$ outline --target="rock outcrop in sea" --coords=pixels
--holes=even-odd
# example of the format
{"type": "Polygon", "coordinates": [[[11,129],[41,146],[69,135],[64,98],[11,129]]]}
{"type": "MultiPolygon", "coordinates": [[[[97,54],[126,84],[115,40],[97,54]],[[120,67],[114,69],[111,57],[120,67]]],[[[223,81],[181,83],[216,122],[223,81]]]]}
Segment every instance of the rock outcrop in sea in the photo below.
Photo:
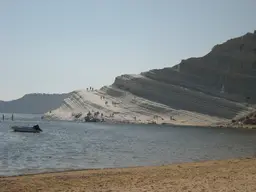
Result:
{"type": "Polygon", "coordinates": [[[65,99],[60,107],[50,112],[46,113],[44,117],[51,119],[82,120],[89,111],[103,113],[106,120],[123,122],[150,123],[167,123],[185,125],[206,125],[229,121],[234,118],[238,118],[247,114],[255,109],[256,97],[256,32],[252,33],[248,33],[243,36],[228,40],[222,44],[214,46],[212,50],[206,56],[195,58],[190,58],[182,61],[173,67],[160,69],[156,69],[145,72],[138,75],[122,75],[117,77],[111,86],[106,86],[96,91],[84,90],[74,91],[69,98],[65,99]],[[81,114],[78,119],[75,117],[77,113],[81,114]]]}

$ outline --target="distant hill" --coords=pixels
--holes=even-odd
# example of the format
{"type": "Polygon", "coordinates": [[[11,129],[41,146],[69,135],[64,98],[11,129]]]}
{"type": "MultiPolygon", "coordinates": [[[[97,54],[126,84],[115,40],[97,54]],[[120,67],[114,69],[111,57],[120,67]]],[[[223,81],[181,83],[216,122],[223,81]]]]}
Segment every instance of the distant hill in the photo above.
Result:
{"type": "Polygon", "coordinates": [[[23,96],[23,97],[16,100],[8,101],[0,101],[0,112],[3,113],[17,113],[36,114],[42,114],[48,111],[56,108],[60,106],[65,98],[69,97],[69,93],[61,94],[44,94],[35,93],[31,94],[27,94],[23,96]]]}

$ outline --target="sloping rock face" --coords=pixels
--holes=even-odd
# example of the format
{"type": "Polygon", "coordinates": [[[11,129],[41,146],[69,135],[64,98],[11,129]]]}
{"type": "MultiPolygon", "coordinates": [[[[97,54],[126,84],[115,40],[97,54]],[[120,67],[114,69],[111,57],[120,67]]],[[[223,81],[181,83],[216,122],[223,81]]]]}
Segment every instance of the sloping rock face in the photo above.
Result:
{"type": "Polygon", "coordinates": [[[110,86],[106,86],[98,90],[91,91],[85,90],[78,90],[73,92],[69,97],[65,99],[60,107],[56,109],[44,114],[43,118],[48,119],[66,120],[75,121],[84,121],[88,113],[91,113],[95,119],[104,119],[104,121],[115,123],[138,123],[147,124],[151,123],[158,124],[189,125],[204,126],[212,125],[227,119],[208,116],[203,114],[181,110],[176,110],[168,106],[139,97],[136,96],[126,91],[110,86]]]}
{"type": "Polygon", "coordinates": [[[146,123],[155,123],[162,124],[164,123],[182,125],[197,125],[205,126],[231,122],[230,119],[238,119],[247,115],[255,109],[256,97],[256,33],[249,33],[244,36],[232,39],[220,45],[214,46],[211,52],[204,56],[199,58],[192,58],[185,60],[171,68],[157,69],[142,73],[138,75],[122,75],[116,78],[113,84],[94,91],[82,90],[78,90],[71,93],[71,95],[62,102],[61,106],[45,114],[44,118],[50,119],[71,120],[77,120],[82,121],[88,112],[102,114],[105,120],[123,122],[146,123]]]}
{"type": "Polygon", "coordinates": [[[204,56],[199,58],[190,58],[171,68],[158,69],[145,72],[140,75],[123,75],[116,78],[112,86],[129,92],[140,97],[153,101],[167,105],[175,109],[179,109],[230,119],[234,117],[240,112],[246,109],[245,103],[256,104],[256,32],[248,33],[244,36],[229,40],[223,44],[214,46],[211,52],[204,56]]]}

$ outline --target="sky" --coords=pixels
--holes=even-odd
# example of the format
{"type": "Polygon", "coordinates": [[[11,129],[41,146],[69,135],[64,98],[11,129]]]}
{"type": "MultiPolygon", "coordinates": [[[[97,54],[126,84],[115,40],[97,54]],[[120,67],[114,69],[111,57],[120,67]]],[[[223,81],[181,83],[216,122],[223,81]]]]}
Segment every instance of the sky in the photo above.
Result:
{"type": "Polygon", "coordinates": [[[202,56],[209,52],[214,45],[222,43],[231,38],[243,35],[256,29],[256,0],[148,0],[41,0],[0,0],[0,100],[9,100],[18,98],[27,93],[61,93],[89,87],[99,88],[105,85],[111,85],[114,81],[115,77],[124,74],[138,74],[144,71],[157,68],[170,67],[178,63],[183,59],[202,56]]]}

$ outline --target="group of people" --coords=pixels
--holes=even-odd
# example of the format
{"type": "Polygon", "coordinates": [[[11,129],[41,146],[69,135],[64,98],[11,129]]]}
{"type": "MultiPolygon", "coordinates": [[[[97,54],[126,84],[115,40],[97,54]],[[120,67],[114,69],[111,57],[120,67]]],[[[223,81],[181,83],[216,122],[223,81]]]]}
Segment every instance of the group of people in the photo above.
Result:
{"type": "Polygon", "coordinates": [[[104,121],[104,117],[103,119],[104,116],[102,112],[101,115],[99,111],[95,112],[94,113],[93,115],[90,111],[89,111],[84,119],[86,120],[84,121],[92,121],[90,122],[99,120],[98,117],[100,114],[101,116],[101,121],[104,121]]]}
{"type": "Polygon", "coordinates": [[[90,91],[88,90],[92,91],[95,89],[92,87],[90,87],[85,89],[88,91],[90,91]]]}
{"type": "MultiPolygon", "coordinates": [[[[99,111],[95,112],[94,112],[93,116],[95,117],[99,117],[98,116],[100,113],[99,111]]],[[[92,116],[91,112],[89,111],[87,114],[87,116],[92,116]]],[[[102,114],[101,112],[101,117],[103,117],[103,113],[102,114]]]]}

